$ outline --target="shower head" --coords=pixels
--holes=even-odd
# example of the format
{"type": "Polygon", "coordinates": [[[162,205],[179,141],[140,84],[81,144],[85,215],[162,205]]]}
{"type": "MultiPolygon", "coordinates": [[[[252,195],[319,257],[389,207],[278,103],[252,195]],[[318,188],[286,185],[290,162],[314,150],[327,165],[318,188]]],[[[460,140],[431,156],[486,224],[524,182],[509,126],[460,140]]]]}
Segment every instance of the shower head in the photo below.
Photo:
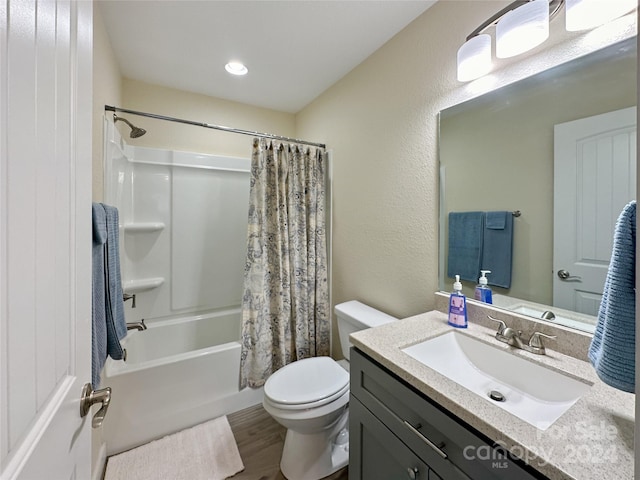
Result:
{"type": "Polygon", "coordinates": [[[130,138],[138,138],[142,136],[146,133],[146,130],[135,126],[132,124],[126,119],[118,116],[114,114],[114,123],[118,121],[122,121],[128,125],[131,129],[130,136],[130,138]]]}

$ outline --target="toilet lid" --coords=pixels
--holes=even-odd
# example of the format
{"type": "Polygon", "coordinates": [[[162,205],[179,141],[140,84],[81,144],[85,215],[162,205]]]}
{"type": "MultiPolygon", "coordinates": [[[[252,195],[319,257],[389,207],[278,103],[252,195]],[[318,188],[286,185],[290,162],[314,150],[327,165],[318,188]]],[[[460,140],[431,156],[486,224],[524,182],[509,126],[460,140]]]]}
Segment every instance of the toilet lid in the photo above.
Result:
{"type": "Polygon", "coordinates": [[[344,394],[349,389],[349,375],[336,361],[329,357],[314,357],[296,361],[283,367],[269,377],[264,387],[264,393],[272,403],[278,404],[284,408],[309,408],[311,403],[315,407],[323,405],[344,394]]]}

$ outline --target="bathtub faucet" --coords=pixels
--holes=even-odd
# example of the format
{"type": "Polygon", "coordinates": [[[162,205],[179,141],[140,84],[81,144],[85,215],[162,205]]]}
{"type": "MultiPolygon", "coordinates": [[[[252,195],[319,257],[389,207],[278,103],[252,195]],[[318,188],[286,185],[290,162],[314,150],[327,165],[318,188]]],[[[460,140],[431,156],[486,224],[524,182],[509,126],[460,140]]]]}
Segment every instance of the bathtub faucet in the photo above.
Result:
{"type": "Polygon", "coordinates": [[[132,308],[136,308],[136,294],[125,294],[127,293],[123,294],[123,302],[127,302],[126,301],[131,299],[132,301],[132,308]]]}
{"type": "Polygon", "coordinates": [[[139,322],[126,323],[127,330],[132,330],[134,329],[140,331],[146,330],[147,328],[146,324],[144,323],[144,319],[140,319],[142,320],[139,322]]]}

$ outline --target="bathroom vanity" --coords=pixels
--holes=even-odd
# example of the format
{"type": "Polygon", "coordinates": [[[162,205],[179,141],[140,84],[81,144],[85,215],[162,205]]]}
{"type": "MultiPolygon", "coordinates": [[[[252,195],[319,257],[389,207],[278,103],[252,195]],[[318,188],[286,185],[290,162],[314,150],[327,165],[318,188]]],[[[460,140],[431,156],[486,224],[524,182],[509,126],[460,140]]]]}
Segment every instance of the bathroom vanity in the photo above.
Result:
{"type": "Polygon", "coordinates": [[[634,395],[613,389],[600,381],[590,365],[583,360],[559,353],[548,346],[546,355],[537,355],[505,345],[495,339],[495,330],[482,325],[470,323],[469,328],[460,332],[447,325],[445,313],[435,311],[352,334],[350,420],[350,478],[371,480],[406,479],[488,479],[568,479],[583,480],[609,478],[633,479],[633,456],[634,395]],[[500,350],[515,362],[524,360],[583,383],[588,386],[576,401],[549,426],[543,424],[541,429],[496,405],[495,401],[473,392],[407,354],[403,349],[454,331],[500,350]]]}
{"type": "Polygon", "coordinates": [[[490,440],[483,437],[450,415],[427,397],[414,390],[407,384],[358,350],[352,349],[350,368],[352,373],[350,407],[350,431],[352,436],[359,440],[351,447],[350,477],[366,479],[427,479],[431,480],[448,479],[482,479],[527,480],[541,478],[509,458],[504,449],[496,448],[490,440]]]}

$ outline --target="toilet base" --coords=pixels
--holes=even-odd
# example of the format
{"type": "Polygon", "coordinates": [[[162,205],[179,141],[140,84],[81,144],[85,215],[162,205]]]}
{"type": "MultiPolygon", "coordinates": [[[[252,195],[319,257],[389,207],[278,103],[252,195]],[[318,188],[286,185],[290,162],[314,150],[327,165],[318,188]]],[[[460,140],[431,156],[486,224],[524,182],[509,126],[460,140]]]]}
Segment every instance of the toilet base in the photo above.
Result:
{"type": "Polygon", "coordinates": [[[348,408],[344,412],[335,425],[321,432],[312,434],[304,434],[288,429],[286,436],[280,466],[282,474],[289,480],[319,480],[331,474],[348,465],[349,446],[348,441],[348,408]]]}

